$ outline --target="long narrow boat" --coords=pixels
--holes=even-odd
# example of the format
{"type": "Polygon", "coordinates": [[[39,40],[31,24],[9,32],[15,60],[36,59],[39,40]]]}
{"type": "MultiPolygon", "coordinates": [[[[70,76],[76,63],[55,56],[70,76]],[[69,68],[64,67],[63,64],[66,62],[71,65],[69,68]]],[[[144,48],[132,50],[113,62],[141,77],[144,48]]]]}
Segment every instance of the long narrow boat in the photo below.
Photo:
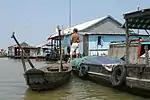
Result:
{"type": "MultiPolygon", "coordinates": [[[[24,51],[22,47],[21,47],[14,34],[14,31],[12,37],[18,45],[19,47],[22,52],[22,62],[24,70],[24,75],[26,82],[26,83],[32,90],[36,90],[38,91],[42,90],[53,89],[57,87],[62,85],[67,82],[71,75],[72,67],[68,64],[63,63],[62,60],[62,56],[60,56],[61,58],[60,57],[60,62],[55,63],[50,65],[46,67],[43,67],[39,69],[36,69],[34,65],[32,63],[27,55],[24,51]],[[26,70],[26,67],[24,59],[26,57],[29,63],[32,68],[28,70],[26,70]]],[[[60,48],[61,46],[61,41],[60,43],[60,48]]],[[[60,35],[60,31],[59,29],[59,33],[60,35]]]]}
{"type": "Polygon", "coordinates": [[[112,87],[119,90],[131,93],[137,95],[146,97],[150,97],[149,93],[150,91],[150,87],[149,89],[150,83],[150,67],[146,67],[146,64],[130,64],[126,65],[126,63],[124,60],[124,58],[119,59],[119,58],[110,57],[102,56],[88,56],[80,58],[75,58],[75,59],[71,61],[71,64],[73,69],[73,73],[79,77],[80,78],[86,80],[90,80],[90,81],[98,83],[105,86],[112,87]]]}
{"type": "Polygon", "coordinates": [[[24,74],[24,76],[26,80],[26,84],[33,90],[45,90],[57,88],[57,87],[62,85],[66,83],[67,82],[68,82],[71,72],[72,68],[67,64],[63,64],[63,69],[60,73],[59,70],[59,66],[60,64],[58,63],[53,64],[49,65],[51,66],[43,67],[39,69],[31,68],[33,69],[27,70],[24,74]]]}
{"type": "Polygon", "coordinates": [[[150,97],[149,92],[150,94],[150,62],[149,64],[150,58],[149,60],[150,52],[150,40],[144,40],[140,38],[138,39],[134,39],[130,40],[129,36],[133,35],[129,33],[131,31],[128,29],[143,29],[148,33],[147,29],[148,30],[150,30],[150,9],[144,9],[142,10],[125,14],[124,17],[126,21],[124,26],[126,29],[126,43],[122,43],[118,45],[117,43],[111,44],[108,55],[109,54],[111,54],[111,57],[94,56],[90,57],[77,58],[72,61],[73,70],[77,73],[76,74],[82,78],[87,79],[93,80],[101,83],[102,84],[109,86],[126,91],[143,96],[147,96],[150,97]],[[114,57],[119,57],[117,58],[114,57]]]}

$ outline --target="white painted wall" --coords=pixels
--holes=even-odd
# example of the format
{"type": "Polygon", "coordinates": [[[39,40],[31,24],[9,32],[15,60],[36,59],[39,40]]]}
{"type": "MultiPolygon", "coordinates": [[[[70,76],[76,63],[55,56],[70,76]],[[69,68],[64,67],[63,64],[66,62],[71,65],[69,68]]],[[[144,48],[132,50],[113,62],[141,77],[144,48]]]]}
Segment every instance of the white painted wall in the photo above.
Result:
{"type": "Polygon", "coordinates": [[[8,56],[14,56],[15,54],[15,52],[13,51],[15,51],[13,47],[12,47],[8,49],[9,53],[8,56]]]}
{"type": "Polygon", "coordinates": [[[30,56],[32,57],[36,57],[37,56],[36,53],[36,49],[30,49],[30,56]]]}

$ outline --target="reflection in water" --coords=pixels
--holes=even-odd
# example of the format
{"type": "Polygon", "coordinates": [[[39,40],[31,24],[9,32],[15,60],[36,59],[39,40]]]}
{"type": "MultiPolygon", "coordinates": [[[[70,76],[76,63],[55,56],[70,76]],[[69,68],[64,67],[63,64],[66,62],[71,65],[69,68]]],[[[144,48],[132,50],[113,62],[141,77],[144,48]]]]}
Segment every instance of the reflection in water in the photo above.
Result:
{"type": "Polygon", "coordinates": [[[102,86],[88,81],[84,81],[79,79],[76,77],[73,78],[71,82],[64,86],[58,88],[54,90],[48,91],[39,92],[31,91],[32,90],[28,89],[25,94],[24,100],[143,100],[143,98],[118,91],[119,90],[114,90],[114,89],[102,86]]]}
{"type": "MultiPolygon", "coordinates": [[[[62,86],[56,89],[49,91],[38,92],[30,90],[26,84],[23,75],[23,70],[22,65],[20,60],[16,60],[5,58],[1,58],[0,61],[1,66],[0,67],[0,100],[147,100],[143,98],[126,93],[122,92],[121,92],[117,90],[99,85],[89,81],[85,81],[73,76],[73,77],[68,84],[62,86]]],[[[47,65],[47,63],[43,61],[37,62],[34,60],[32,60],[35,66],[38,68],[42,67],[47,65]]],[[[28,64],[28,69],[30,68],[28,64]]],[[[150,100],[150,99],[146,99],[148,100],[150,100]]]]}
{"type": "Polygon", "coordinates": [[[61,97],[65,97],[67,95],[67,91],[66,93],[63,89],[58,89],[50,91],[46,91],[40,92],[33,91],[29,89],[28,88],[25,94],[24,100],[62,100],[61,97]]]}

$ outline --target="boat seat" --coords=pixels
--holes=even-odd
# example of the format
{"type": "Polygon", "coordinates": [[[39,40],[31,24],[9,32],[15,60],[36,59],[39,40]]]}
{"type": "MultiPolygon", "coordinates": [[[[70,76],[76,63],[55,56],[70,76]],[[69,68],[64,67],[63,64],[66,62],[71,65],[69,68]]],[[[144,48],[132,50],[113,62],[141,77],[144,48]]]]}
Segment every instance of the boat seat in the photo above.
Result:
{"type": "Polygon", "coordinates": [[[46,69],[49,71],[59,71],[59,68],[55,68],[53,67],[51,68],[51,67],[46,69]]]}
{"type": "Polygon", "coordinates": [[[39,70],[45,71],[43,72],[48,72],[48,69],[46,68],[42,68],[39,70]]]}
{"type": "Polygon", "coordinates": [[[64,67],[63,70],[63,71],[67,71],[68,69],[68,67],[64,67]]]}

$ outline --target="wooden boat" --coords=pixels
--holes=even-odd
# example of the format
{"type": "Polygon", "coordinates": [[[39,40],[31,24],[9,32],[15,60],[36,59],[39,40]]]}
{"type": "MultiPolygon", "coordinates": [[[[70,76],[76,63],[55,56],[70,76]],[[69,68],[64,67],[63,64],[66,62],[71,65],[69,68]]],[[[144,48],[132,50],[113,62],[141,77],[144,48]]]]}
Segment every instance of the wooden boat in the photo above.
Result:
{"type": "Polygon", "coordinates": [[[65,83],[69,81],[67,80],[69,80],[72,68],[67,64],[63,64],[64,67],[63,68],[61,72],[59,72],[59,68],[57,67],[61,64],[57,63],[59,64],[55,63],[57,64],[53,64],[49,66],[38,69],[35,69],[33,68],[29,70],[24,73],[24,76],[26,80],[26,84],[33,90],[45,90],[57,88],[59,86],[60,86],[65,83]]]}
{"type": "MultiPolygon", "coordinates": [[[[142,68],[146,65],[144,64],[132,65],[134,64],[127,65],[124,63],[126,62],[121,59],[113,58],[112,57],[96,56],[89,56],[87,57],[79,58],[75,58],[75,59],[71,61],[73,69],[73,73],[79,77],[80,78],[86,80],[84,81],[89,80],[96,83],[116,89],[133,94],[146,97],[150,97],[149,94],[150,91],[149,84],[150,86],[149,79],[148,79],[150,75],[149,69],[150,69],[148,66],[146,69],[147,71],[141,77],[139,72],[141,67],[142,68]]],[[[142,71],[142,69],[140,70],[142,71]]]]}
{"type": "Polygon", "coordinates": [[[123,72],[122,79],[125,77],[125,71],[123,70],[126,70],[120,67],[124,65],[124,61],[120,59],[107,57],[105,56],[87,56],[85,57],[79,58],[75,58],[75,59],[71,61],[71,64],[73,68],[73,70],[80,78],[85,79],[91,79],[95,77],[95,78],[99,77],[101,80],[104,79],[109,83],[111,84],[112,82],[112,85],[116,86],[122,83],[116,82],[114,83],[115,79],[114,81],[115,77],[113,76],[111,76],[113,72],[113,70],[120,70],[121,72],[116,74],[119,74],[120,76],[123,72]]]}
{"type": "MultiPolygon", "coordinates": [[[[53,89],[57,87],[62,85],[67,82],[70,77],[72,69],[72,67],[68,64],[63,63],[62,58],[62,56],[60,56],[60,62],[58,63],[59,62],[50,65],[46,67],[43,67],[39,69],[36,69],[30,60],[27,55],[22,48],[14,35],[14,32],[12,36],[12,37],[18,45],[20,49],[22,52],[22,62],[24,70],[24,75],[26,82],[27,85],[33,90],[38,90],[38,91],[42,90],[53,89]],[[24,57],[25,55],[29,63],[32,68],[33,69],[26,70],[25,61],[24,62],[24,57]]],[[[60,43],[60,48],[61,46],[61,41],[60,43]]],[[[60,35],[60,31],[59,29],[59,33],[60,35]]]]}
{"type": "Polygon", "coordinates": [[[96,82],[98,82],[104,85],[110,86],[115,88],[118,89],[132,93],[137,94],[141,96],[150,97],[149,95],[150,91],[150,65],[149,60],[150,51],[149,53],[150,47],[150,40],[146,40],[136,39],[129,40],[129,36],[131,36],[131,34],[129,34],[129,28],[136,29],[146,29],[144,30],[150,29],[150,9],[146,9],[142,10],[125,14],[124,17],[126,21],[124,26],[126,29],[126,43],[121,43],[118,47],[117,43],[111,44],[109,49],[109,53],[107,54],[112,54],[108,57],[104,57],[100,56],[99,57],[95,56],[91,57],[77,58],[72,61],[72,63],[73,69],[76,74],[82,78],[92,80],[96,82]],[[142,56],[140,54],[145,55],[141,57],[138,56],[142,56]],[[115,57],[119,57],[115,59],[114,60],[115,57]],[[116,52],[116,54],[113,53],[116,52]]]}

